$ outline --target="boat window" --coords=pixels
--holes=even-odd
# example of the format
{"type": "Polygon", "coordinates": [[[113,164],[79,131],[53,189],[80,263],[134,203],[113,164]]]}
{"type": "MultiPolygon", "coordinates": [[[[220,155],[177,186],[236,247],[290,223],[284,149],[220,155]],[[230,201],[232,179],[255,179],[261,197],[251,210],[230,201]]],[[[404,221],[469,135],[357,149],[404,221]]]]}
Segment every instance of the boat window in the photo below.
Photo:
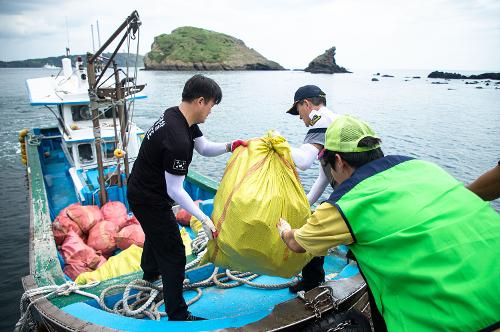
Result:
{"type": "MultiPolygon", "coordinates": [[[[85,105],[72,105],[71,108],[71,112],[73,121],[77,121],[92,120],[92,113],[88,106],[89,105],[83,104],[85,105]]],[[[113,108],[109,108],[104,110],[102,109],[99,110],[99,119],[112,119],[113,117],[113,108]]]]}
{"type": "Polygon", "coordinates": [[[85,105],[72,105],[71,108],[71,112],[73,121],[91,120],[92,118],[92,114],[88,106],[89,105],[83,104],[85,105]]]}
{"type": "Polygon", "coordinates": [[[80,144],[78,145],[78,149],[79,161],[83,164],[90,163],[94,161],[94,158],[91,144],[89,143],[85,143],[87,144],[80,144]]]}
{"type": "Polygon", "coordinates": [[[109,160],[113,159],[114,157],[114,151],[116,147],[116,146],[115,142],[104,142],[102,145],[102,150],[104,158],[104,159],[109,160]]]}

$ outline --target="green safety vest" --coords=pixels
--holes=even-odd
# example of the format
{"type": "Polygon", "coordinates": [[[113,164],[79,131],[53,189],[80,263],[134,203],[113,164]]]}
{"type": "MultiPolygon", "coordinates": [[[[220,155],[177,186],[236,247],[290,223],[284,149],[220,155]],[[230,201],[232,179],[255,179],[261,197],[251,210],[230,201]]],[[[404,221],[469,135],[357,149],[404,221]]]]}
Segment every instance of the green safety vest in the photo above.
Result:
{"type": "Polygon", "coordinates": [[[401,156],[388,156],[369,163],[357,169],[351,177],[340,185],[328,201],[337,207],[350,230],[354,241],[350,247],[373,294],[378,310],[382,315],[389,331],[408,331],[443,330],[474,331],[491,326],[500,321],[500,215],[495,212],[488,203],[483,201],[446,172],[434,164],[401,156]]]}

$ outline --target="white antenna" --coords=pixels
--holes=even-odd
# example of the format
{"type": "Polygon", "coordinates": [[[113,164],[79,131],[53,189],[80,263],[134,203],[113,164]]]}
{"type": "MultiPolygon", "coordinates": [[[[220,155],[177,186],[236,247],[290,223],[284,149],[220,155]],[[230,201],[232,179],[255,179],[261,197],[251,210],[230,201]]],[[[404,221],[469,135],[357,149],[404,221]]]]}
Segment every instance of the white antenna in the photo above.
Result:
{"type": "Polygon", "coordinates": [[[98,47],[101,48],[100,33],[98,20],[96,20],[97,33],[98,39],[98,47]]]}
{"type": "Polygon", "coordinates": [[[94,33],[93,26],[91,23],[91,31],[92,39],[93,53],[95,53],[95,48],[94,37],[94,33]]]}
{"type": "Polygon", "coordinates": [[[70,52],[69,34],[68,22],[67,21],[67,16],[65,16],[66,29],[67,35],[67,41],[66,52],[66,56],[69,56],[70,52]]]}

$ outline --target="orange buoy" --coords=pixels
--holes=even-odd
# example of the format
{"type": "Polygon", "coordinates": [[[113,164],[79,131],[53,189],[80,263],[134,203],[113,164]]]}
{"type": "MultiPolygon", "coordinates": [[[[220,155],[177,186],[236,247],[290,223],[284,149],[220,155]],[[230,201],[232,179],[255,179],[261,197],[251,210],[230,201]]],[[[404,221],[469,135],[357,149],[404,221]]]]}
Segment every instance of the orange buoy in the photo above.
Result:
{"type": "Polygon", "coordinates": [[[29,132],[29,129],[25,128],[26,129],[22,129],[19,133],[19,139],[21,150],[21,162],[25,165],[27,165],[27,158],[26,147],[25,138],[29,132]]]}
{"type": "Polygon", "coordinates": [[[114,150],[114,156],[119,159],[124,157],[125,153],[124,150],[118,148],[114,150]]]}

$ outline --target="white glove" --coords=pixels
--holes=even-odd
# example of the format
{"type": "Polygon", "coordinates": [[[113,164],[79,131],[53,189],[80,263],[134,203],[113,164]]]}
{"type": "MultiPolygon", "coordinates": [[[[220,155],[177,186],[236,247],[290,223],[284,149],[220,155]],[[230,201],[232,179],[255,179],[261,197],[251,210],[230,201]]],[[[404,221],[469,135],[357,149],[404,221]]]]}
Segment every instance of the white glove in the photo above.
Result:
{"type": "Polygon", "coordinates": [[[291,226],[290,225],[285,219],[281,218],[280,219],[276,226],[277,226],[279,233],[281,239],[283,239],[284,233],[285,231],[289,231],[291,230],[291,226]]]}
{"type": "Polygon", "coordinates": [[[208,216],[201,221],[203,229],[209,240],[211,240],[214,238],[214,234],[216,238],[217,236],[217,234],[216,229],[212,221],[208,216]]]}

